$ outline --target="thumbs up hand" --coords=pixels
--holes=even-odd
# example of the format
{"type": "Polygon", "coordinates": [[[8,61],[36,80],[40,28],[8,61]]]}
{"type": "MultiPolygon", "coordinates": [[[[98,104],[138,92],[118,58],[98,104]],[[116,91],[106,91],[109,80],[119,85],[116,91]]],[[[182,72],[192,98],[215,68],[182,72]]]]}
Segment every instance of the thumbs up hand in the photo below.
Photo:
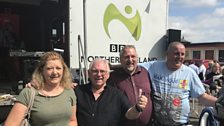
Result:
{"type": "Polygon", "coordinates": [[[139,89],[139,93],[138,100],[136,105],[136,109],[138,112],[142,112],[145,108],[148,102],[148,98],[147,97],[143,95],[143,93],[142,89],[139,89]]]}

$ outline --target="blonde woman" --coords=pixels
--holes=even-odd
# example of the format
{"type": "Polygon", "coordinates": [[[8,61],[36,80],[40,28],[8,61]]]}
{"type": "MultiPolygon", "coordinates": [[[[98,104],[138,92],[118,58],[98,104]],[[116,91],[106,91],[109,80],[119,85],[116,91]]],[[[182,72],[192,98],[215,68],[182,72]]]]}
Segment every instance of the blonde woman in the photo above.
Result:
{"type": "MultiPolygon", "coordinates": [[[[31,110],[31,115],[30,122],[32,126],[77,126],[76,111],[76,97],[74,92],[71,88],[71,82],[72,84],[71,76],[70,72],[61,55],[55,52],[47,52],[40,58],[40,62],[34,72],[32,76],[32,80],[36,82],[38,88],[35,96],[34,103],[31,110]]],[[[19,126],[22,120],[28,105],[29,100],[30,88],[24,88],[19,95],[16,102],[8,116],[5,122],[4,126],[19,126]]]]}

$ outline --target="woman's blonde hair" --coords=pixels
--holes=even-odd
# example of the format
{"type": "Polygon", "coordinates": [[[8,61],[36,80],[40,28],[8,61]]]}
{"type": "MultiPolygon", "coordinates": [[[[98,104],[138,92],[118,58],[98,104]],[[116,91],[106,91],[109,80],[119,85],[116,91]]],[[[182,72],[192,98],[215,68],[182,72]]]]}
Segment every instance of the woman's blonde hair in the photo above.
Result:
{"type": "Polygon", "coordinates": [[[32,81],[36,83],[34,84],[37,85],[39,89],[40,88],[42,89],[44,87],[45,81],[43,75],[43,69],[46,64],[47,61],[54,60],[60,60],[62,64],[63,68],[63,72],[62,79],[60,85],[61,86],[65,88],[71,88],[72,81],[72,77],[71,73],[68,68],[63,59],[61,55],[56,52],[48,52],[44,53],[40,58],[40,61],[38,65],[35,69],[32,75],[32,81]]]}

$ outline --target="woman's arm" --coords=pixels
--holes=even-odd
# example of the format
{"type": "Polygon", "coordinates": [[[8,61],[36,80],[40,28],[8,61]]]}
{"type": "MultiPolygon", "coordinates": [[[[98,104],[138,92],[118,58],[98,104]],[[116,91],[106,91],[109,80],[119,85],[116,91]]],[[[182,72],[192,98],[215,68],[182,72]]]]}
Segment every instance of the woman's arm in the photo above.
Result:
{"type": "Polygon", "coordinates": [[[24,105],[18,102],[16,102],[10,112],[5,122],[4,121],[4,126],[20,126],[21,123],[24,117],[27,107],[27,106],[24,105]]]}
{"type": "Polygon", "coordinates": [[[76,113],[76,109],[77,109],[76,105],[72,107],[72,115],[70,119],[70,126],[78,126],[77,122],[76,113]]]}

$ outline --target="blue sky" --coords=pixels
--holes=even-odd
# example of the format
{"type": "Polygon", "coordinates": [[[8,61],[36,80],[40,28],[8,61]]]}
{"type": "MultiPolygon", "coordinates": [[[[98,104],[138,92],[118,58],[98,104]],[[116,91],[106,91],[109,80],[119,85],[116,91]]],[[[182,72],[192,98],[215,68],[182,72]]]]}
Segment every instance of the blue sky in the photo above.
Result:
{"type": "Polygon", "coordinates": [[[193,43],[210,42],[224,42],[224,0],[169,0],[169,18],[168,20],[169,24],[169,28],[176,29],[180,29],[181,31],[182,37],[184,37],[184,39],[193,43]]]}

